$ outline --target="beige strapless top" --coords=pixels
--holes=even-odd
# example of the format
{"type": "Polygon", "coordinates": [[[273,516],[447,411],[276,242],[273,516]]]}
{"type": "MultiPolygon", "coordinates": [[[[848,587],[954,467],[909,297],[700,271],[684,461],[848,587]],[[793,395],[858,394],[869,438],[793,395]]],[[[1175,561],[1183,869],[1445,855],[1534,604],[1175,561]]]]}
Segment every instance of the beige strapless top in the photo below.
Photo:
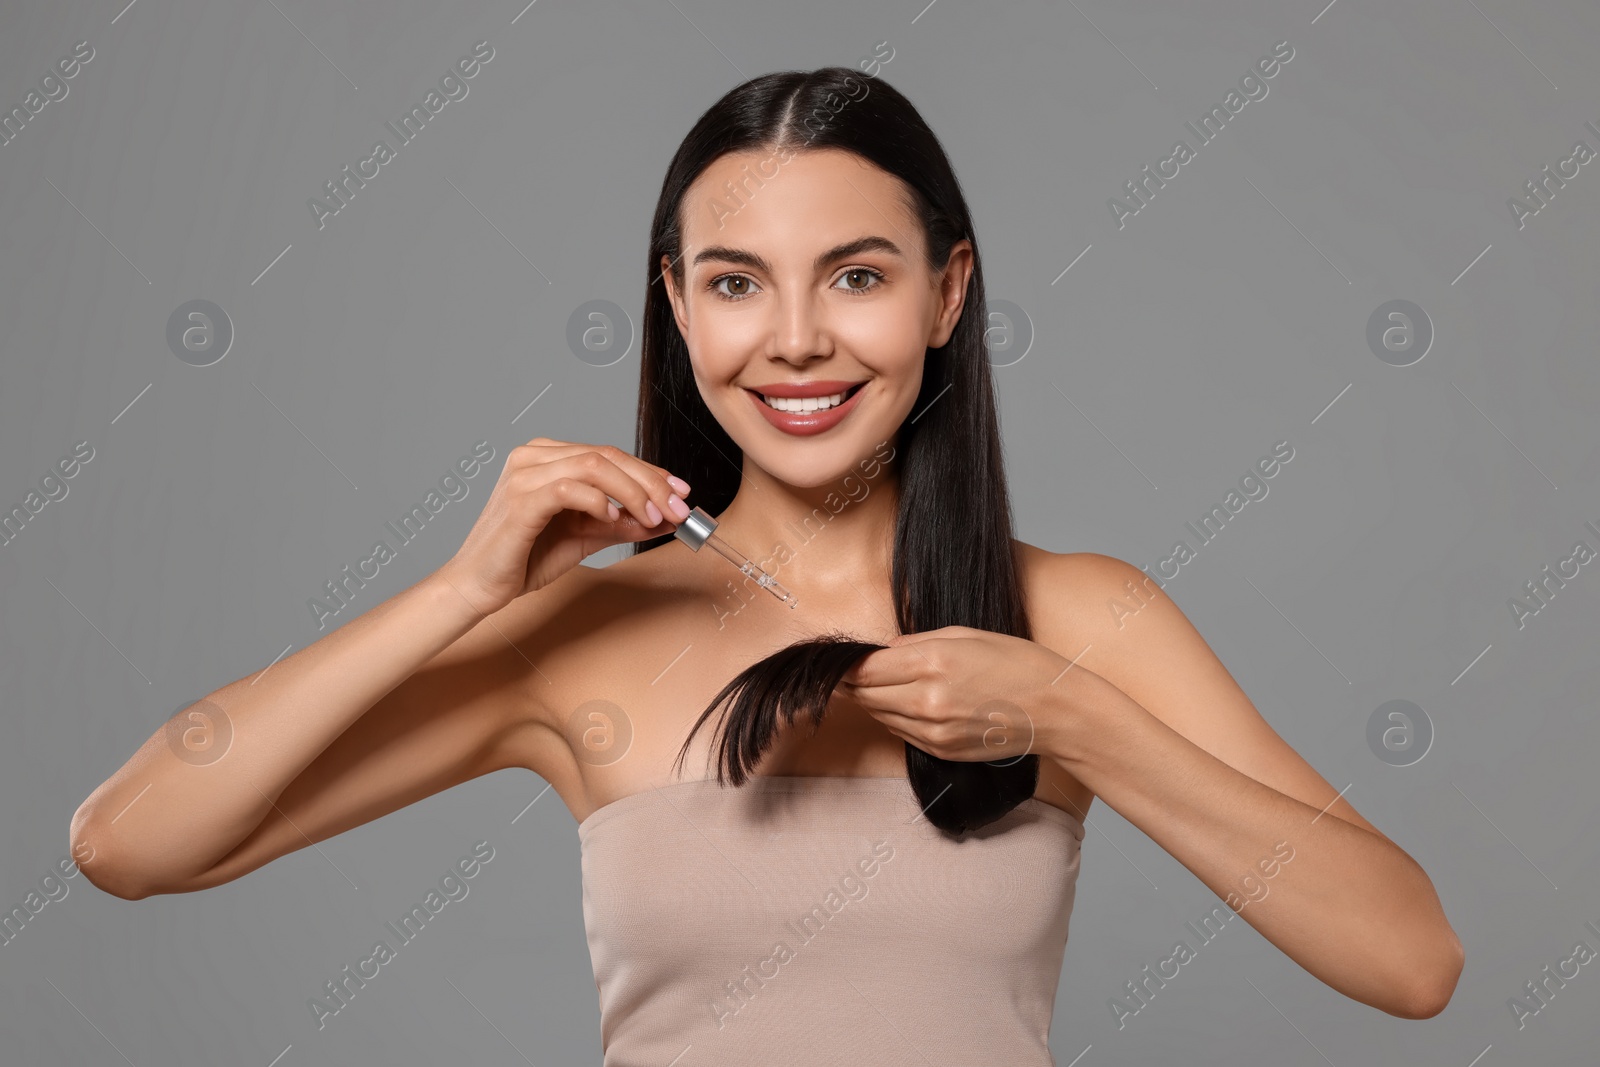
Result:
{"type": "Polygon", "coordinates": [[[1078,816],[1034,798],[957,842],[926,821],[907,778],[758,776],[740,788],[697,779],[648,789],[603,806],[580,823],[583,914],[600,1004],[604,1067],[694,1067],[868,1064],[878,1067],[1054,1067],[1048,1040],[1085,832],[1078,816]]]}

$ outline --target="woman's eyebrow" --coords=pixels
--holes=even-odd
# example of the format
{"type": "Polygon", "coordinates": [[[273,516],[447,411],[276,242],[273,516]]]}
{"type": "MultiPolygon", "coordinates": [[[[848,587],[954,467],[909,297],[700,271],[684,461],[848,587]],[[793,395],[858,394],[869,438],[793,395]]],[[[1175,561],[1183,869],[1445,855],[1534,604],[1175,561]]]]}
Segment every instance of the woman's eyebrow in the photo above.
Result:
{"type": "MultiPolygon", "coordinates": [[[[879,252],[903,258],[904,254],[896,244],[886,238],[875,235],[867,235],[838,245],[819,254],[813,262],[814,270],[819,271],[830,263],[840,259],[866,252],[879,252]]],[[[703,248],[694,255],[694,266],[707,261],[715,261],[742,264],[769,274],[773,273],[771,265],[764,257],[750,251],[725,246],[716,245],[703,248]]]]}

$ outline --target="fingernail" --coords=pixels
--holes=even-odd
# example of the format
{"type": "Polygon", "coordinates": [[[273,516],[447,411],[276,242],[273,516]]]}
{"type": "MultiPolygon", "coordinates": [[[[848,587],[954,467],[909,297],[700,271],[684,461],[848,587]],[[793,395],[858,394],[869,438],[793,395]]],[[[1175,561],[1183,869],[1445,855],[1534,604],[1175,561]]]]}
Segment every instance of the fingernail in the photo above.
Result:
{"type": "Polygon", "coordinates": [[[690,485],[675,475],[669,475],[667,479],[674,489],[681,495],[686,495],[690,489],[690,485]]]}
{"type": "Polygon", "coordinates": [[[608,501],[607,508],[608,514],[611,521],[617,521],[620,517],[620,511],[616,505],[608,501]]]}
{"type": "Polygon", "coordinates": [[[668,499],[668,504],[669,508],[676,518],[680,521],[687,519],[691,513],[690,510],[683,500],[676,494],[671,494],[668,499]]]}
{"type": "Polygon", "coordinates": [[[660,511],[653,501],[647,501],[646,512],[651,521],[652,526],[659,525],[662,521],[662,516],[660,511]]]}

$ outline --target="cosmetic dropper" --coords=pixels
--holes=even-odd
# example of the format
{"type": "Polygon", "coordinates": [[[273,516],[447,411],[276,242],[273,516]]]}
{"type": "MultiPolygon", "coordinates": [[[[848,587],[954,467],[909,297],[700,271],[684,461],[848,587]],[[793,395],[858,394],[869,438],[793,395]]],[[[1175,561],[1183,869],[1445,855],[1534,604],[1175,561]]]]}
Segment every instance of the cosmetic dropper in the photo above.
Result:
{"type": "Polygon", "coordinates": [[[698,552],[702,546],[708,544],[745,574],[793,609],[797,604],[796,598],[775,579],[716,535],[717,520],[697,505],[674,531],[674,536],[688,545],[693,550],[698,552]]]}

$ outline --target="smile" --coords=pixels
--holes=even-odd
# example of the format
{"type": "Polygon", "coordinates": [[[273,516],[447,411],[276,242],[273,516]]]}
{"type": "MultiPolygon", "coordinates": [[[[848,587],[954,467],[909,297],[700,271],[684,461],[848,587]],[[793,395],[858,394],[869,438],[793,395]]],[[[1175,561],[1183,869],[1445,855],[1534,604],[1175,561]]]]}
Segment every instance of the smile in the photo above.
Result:
{"type": "Polygon", "coordinates": [[[768,422],[781,431],[798,436],[808,436],[830,429],[844,419],[857,406],[864,382],[837,393],[816,397],[773,397],[764,395],[755,390],[745,390],[768,422]]]}
{"type": "Polygon", "coordinates": [[[776,410],[799,413],[821,410],[840,405],[845,399],[859,389],[860,384],[848,388],[842,392],[827,396],[791,398],[758,394],[765,403],[776,410]]]}

